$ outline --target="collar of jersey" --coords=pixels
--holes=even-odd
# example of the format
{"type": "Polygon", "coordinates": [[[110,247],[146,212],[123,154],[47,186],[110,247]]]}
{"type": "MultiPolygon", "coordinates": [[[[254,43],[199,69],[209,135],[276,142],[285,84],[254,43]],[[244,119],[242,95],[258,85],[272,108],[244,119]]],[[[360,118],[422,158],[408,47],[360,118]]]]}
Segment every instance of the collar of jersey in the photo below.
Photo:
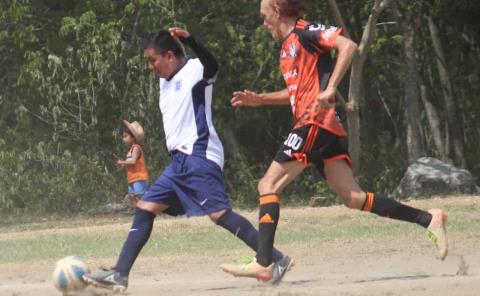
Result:
{"type": "Polygon", "coordinates": [[[296,20],[294,28],[281,40],[281,44],[282,43],[288,39],[289,37],[297,27],[297,25],[298,21],[302,18],[297,18],[297,20],[296,20]]]}
{"type": "Polygon", "coordinates": [[[183,68],[190,59],[190,56],[186,55],[183,59],[181,66],[168,78],[165,80],[169,81],[183,68]]]}

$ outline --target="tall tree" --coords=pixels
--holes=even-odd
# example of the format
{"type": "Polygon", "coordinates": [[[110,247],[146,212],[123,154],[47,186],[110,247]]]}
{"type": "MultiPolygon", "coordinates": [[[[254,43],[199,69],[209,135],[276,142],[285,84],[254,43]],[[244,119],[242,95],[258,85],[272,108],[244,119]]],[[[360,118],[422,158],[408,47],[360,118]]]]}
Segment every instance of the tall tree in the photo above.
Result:
{"type": "Polygon", "coordinates": [[[442,93],[444,100],[445,107],[447,115],[448,130],[448,136],[451,140],[452,149],[453,155],[456,165],[462,167],[466,166],[463,130],[461,125],[461,121],[458,120],[458,113],[453,89],[449,73],[448,73],[444,51],[437,26],[433,20],[431,14],[427,16],[428,26],[433,47],[435,53],[436,63],[440,80],[442,93]]]}
{"type": "Polygon", "coordinates": [[[419,93],[417,84],[418,78],[418,74],[416,62],[415,43],[415,31],[413,25],[412,10],[408,8],[408,3],[403,0],[396,0],[394,7],[400,29],[404,38],[404,48],[405,60],[404,69],[405,73],[404,98],[406,107],[405,111],[406,115],[407,135],[406,140],[408,155],[408,159],[410,163],[425,155],[425,150],[422,144],[423,139],[422,134],[422,125],[420,115],[419,93]]]}
{"type": "Polygon", "coordinates": [[[442,132],[441,123],[436,107],[432,103],[429,98],[427,88],[423,81],[423,79],[419,79],[418,84],[420,91],[420,96],[424,106],[427,118],[432,135],[434,145],[439,158],[444,161],[451,162],[448,158],[445,148],[445,142],[442,136],[442,132]]]}
{"type": "MultiPolygon", "coordinates": [[[[375,0],[369,16],[364,28],[357,52],[353,58],[352,62],[349,86],[348,102],[346,106],[347,112],[348,131],[349,143],[349,152],[352,158],[355,170],[359,169],[360,163],[361,149],[360,118],[359,114],[361,97],[362,79],[363,71],[370,47],[375,37],[377,20],[382,12],[393,0],[375,0]]],[[[338,7],[336,0],[329,0],[333,13],[338,23],[344,25],[345,23],[338,7]]],[[[345,28],[347,37],[351,35],[348,32],[348,28],[345,28]]]]}

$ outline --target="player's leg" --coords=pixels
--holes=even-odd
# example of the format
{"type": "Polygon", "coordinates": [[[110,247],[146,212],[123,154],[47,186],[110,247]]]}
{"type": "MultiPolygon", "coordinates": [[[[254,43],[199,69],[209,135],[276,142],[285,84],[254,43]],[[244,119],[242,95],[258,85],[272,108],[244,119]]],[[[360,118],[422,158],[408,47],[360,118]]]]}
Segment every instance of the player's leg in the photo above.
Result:
{"type": "Polygon", "coordinates": [[[153,226],[154,220],[157,214],[166,210],[169,206],[165,204],[139,200],[137,204],[131,228],[130,229],[126,240],[123,246],[119,257],[115,266],[115,270],[120,273],[121,276],[128,276],[133,265],[138,255],[150,237],[153,226]]]}
{"type": "Polygon", "coordinates": [[[433,209],[428,212],[408,206],[390,198],[385,197],[379,194],[367,193],[362,190],[355,180],[351,169],[347,162],[343,159],[337,159],[332,161],[326,161],[324,167],[324,173],[329,186],[343,201],[346,206],[350,208],[371,212],[384,217],[415,223],[427,228],[428,234],[437,247],[437,257],[442,260],[447,256],[448,250],[448,243],[445,230],[446,214],[441,210],[437,209],[433,209]]]}
{"type": "Polygon", "coordinates": [[[169,211],[171,207],[170,200],[174,198],[175,194],[170,183],[170,178],[166,176],[172,173],[169,166],[165,171],[152,185],[148,191],[137,204],[132,224],[125,242],[124,243],[116,264],[112,269],[97,273],[84,275],[86,282],[93,285],[110,288],[118,292],[122,292],[126,290],[128,286],[128,277],[131,269],[138,255],[150,237],[156,215],[161,212],[169,211]]]}
{"type": "Polygon", "coordinates": [[[258,248],[256,258],[258,263],[264,267],[269,266],[272,262],[272,253],[276,229],[280,216],[280,192],[298,176],[305,169],[305,165],[301,162],[295,160],[282,163],[273,161],[266,173],[259,182],[258,189],[260,195],[259,202],[259,235],[258,248]]]}
{"type": "Polygon", "coordinates": [[[253,277],[263,281],[269,281],[279,272],[283,275],[288,267],[292,264],[289,258],[285,268],[278,265],[274,266],[272,253],[275,233],[279,218],[280,208],[280,200],[279,193],[304,170],[305,166],[302,162],[296,161],[290,161],[283,163],[273,161],[265,175],[260,181],[258,187],[260,195],[260,207],[258,241],[258,247],[256,260],[248,264],[235,265],[227,264],[222,265],[223,270],[236,276],[253,277]],[[277,266],[282,270],[276,270],[277,266]]]}
{"type": "Polygon", "coordinates": [[[236,276],[256,277],[258,279],[265,280],[265,274],[275,275],[277,264],[272,264],[272,253],[275,233],[280,214],[280,192],[306,168],[307,159],[307,155],[312,147],[316,134],[317,129],[310,126],[304,126],[290,132],[285,141],[281,144],[273,162],[271,164],[266,173],[259,182],[258,189],[260,195],[259,202],[259,232],[258,249],[255,261],[250,264],[236,265],[222,264],[224,271],[231,273],[236,276]]]}
{"type": "Polygon", "coordinates": [[[117,261],[116,265],[112,269],[92,274],[88,274],[83,276],[87,283],[97,286],[100,286],[110,288],[117,292],[124,292],[128,286],[128,277],[131,269],[138,255],[149,238],[153,227],[153,222],[157,213],[162,212],[168,208],[168,205],[150,202],[138,201],[132,224],[127,237],[117,261]]]}
{"type": "MultiPolygon", "coordinates": [[[[257,252],[258,246],[258,232],[250,222],[244,217],[231,209],[225,209],[218,212],[213,213],[209,215],[210,219],[217,225],[221,226],[240,239],[255,252],[257,252]]],[[[284,256],[280,251],[274,248],[272,256],[274,262],[281,260],[284,256]]]]}

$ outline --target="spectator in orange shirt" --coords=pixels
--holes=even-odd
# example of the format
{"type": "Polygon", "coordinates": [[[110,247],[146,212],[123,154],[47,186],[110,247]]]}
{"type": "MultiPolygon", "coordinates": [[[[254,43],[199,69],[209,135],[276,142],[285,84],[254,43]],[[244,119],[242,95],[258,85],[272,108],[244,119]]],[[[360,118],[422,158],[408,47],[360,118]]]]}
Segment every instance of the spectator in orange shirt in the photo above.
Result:
{"type": "Polygon", "coordinates": [[[148,187],[149,176],[144,153],[141,145],[144,143],[144,132],[142,126],[136,121],[131,123],[126,120],[123,120],[126,128],[122,133],[122,138],[123,142],[129,149],[125,160],[121,159],[117,161],[117,167],[126,169],[128,185],[128,197],[131,201],[131,205],[135,206],[137,202],[145,193],[148,187]]]}

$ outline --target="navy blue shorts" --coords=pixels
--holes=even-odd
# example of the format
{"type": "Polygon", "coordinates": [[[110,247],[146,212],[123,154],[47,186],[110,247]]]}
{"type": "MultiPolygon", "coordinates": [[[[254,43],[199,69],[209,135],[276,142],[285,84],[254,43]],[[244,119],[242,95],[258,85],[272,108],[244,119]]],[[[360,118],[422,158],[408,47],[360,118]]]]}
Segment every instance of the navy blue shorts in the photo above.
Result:
{"type": "Polygon", "coordinates": [[[231,209],[229,199],[225,189],[221,168],[214,162],[203,157],[194,155],[187,155],[181,152],[176,151],[171,154],[171,163],[155,181],[140,200],[145,201],[165,204],[170,206],[164,213],[174,216],[180,215],[193,216],[204,216],[225,209],[231,209]]]}

